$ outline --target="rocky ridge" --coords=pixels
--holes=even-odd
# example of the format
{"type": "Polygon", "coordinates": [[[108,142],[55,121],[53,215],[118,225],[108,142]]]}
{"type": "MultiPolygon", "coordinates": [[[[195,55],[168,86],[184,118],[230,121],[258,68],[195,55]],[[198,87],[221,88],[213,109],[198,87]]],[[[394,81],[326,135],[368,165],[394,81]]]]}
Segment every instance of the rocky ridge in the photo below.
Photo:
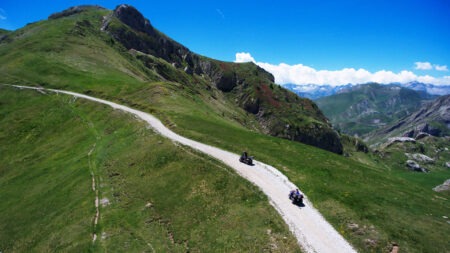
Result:
{"type": "Polygon", "coordinates": [[[421,107],[423,101],[427,101],[432,97],[423,92],[416,91],[395,85],[382,85],[375,83],[353,86],[342,89],[336,94],[315,100],[321,109],[330,120],[336,128],[347,134],[362,136],[372,131],[393,123],[408,115],[421,107]]]}
{"type": "Polygon", "coordinates": [[[420,109],[392,125],[386,127],[374,132],[367,136],[366,140],[369,139],[379,139],[388,138],[392,136],[401,136],[411,138],[420,139],[429,135],[439,137],[450,136],[450,95],[446,95],[438,98],[431,102],[424,105],[420,109]]]}
{"type": "MultiPolygon", "coordinates": [[[[179,71],[192,76],[201,77],[223,93],[238,106],[256,117],[264,133],[275,136],[301,142],[341,154],[343,149],[339,136],[332,128],[323,114],[311,100],[300,98],[293,93],[275,84],[273,75],[252,63],[239,64],[214,60],[194,53],[184,46],[168,37],[153,27],[148,19],[132,6],[121,4],[115,9],[110,16],[104,19],[102,30],[109,34],[127,49],[135,52],[139,52],[137,58],[143,62],[147,67],[152,67],[156,64],[148,55],[162,59],[170,64],[179,71]]],[[[165,80],[174,81],[172,75],[164,75],[165,80]]]]}

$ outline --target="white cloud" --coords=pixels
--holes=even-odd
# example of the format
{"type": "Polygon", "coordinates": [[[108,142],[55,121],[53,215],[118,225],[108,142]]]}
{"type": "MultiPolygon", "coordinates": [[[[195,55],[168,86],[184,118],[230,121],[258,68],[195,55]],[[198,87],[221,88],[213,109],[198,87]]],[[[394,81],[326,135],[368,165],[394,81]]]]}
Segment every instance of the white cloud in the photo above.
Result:
{"type": "Polygon", "coordinates": [[[430,62],[415,62],[415,69],[420,70],[432,70],[433,68],[438,71],[448,71],[448,69],[446,65],[431,64],[430,62]]]}
{"type": "Polygon", "coordinates": [[[364,69],[345,68],[341,70],[317,70],[311,67],[302,64],[290,65],[283,63],[276,65],[268,63],[256,62],[250,53],[243,53],[237,53],[235,62],[254,62],[258,65],[274,75],[276,83],[281,84],[285,84],[290,83],[300,85],[314,84],[317,85],[328,85],[337,86],[349,84],[357,84],[370,82],[385,83],[394,83],[392,82],[405,83],[415,81],[440,85],[450,85],[450,76],[438,78],[427,75],[423,76],[418,76],[412,72],[405,70],[395,73],[391,71],[383,70],[372,73],[364,69]]]}
{"type": "Polygon", "coordinates": [[[448,69],[446,65],[434,65],[435,69],[438,71],[448,71],[448,69]]]}
{"type": "Polygon", "coordinates": [[[239,63],[248,62],[254,62],[254,63],[256,62],[254,58],[249,54],[251,53],[241,52],[240,53],[236,53],[236,58],[235,62],[239,63]]]}
{"type": "Polygon", "coordinates": [[[427,62],[415,62],[415,69],[420,70],[431,70],[433,67],[431,63],[427,62]]]}

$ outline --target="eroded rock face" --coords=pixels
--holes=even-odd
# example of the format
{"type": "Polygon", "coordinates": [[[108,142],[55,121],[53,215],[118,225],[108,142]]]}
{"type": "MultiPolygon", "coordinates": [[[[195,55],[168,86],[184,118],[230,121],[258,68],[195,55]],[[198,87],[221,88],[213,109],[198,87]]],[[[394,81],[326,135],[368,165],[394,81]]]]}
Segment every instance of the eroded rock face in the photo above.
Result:
{"type": "Polygon", "coordinates": [[[148,19],[145,19],[143,15],[136,9],[130,5],[122,4],[117,7],[114,11],[114,15],[124,23],[136,30],[146,33],[150,35],[155,33],[155,31],[151,25],[148,19]]]}
{"type": "Polygon", "coordinates": [[[399,121],[395,125],[387,126],[372,133],[367,137],[373,139],[383,139],[387,136],[400,136],[414,138],[417,140],[431,135],[437,137],[443,137],[450,136],[450,94],[438,98],[431,102],[424,104],[420,109],[399,121]]]}
{"type": "Polygon", "coordinates": [[[237,82],[236,73],[223,73],[221,77],[215,82],[217,88],[222,91],[227,92],[231,91],[235,86],[236,88],[237,82]]]}
{"type": "MultiPolygon", "coordinates": [[[[178,67],[185,67],[182,63],[187,59],[188,55],[192,53],[185,47],[157,31],[151,24],[149,20],[145,18],[139,11],[130,5],[124,4],[117,6],[113,13],[113,16],[120,20],[123,24],[127,25],[130,29],[122,27],[110,27],[109,25],[105,25],[105,31],[109,32],[113,37],[124,45],[128,50],[132,49],[161,58],[172,64],[174,64],[178,67]]],[[[194,61],[192,59],[193,55],[191,55],[190,61],[194,61]]],[[[193,70],[193,66],[188,66],[193,70]]]]}

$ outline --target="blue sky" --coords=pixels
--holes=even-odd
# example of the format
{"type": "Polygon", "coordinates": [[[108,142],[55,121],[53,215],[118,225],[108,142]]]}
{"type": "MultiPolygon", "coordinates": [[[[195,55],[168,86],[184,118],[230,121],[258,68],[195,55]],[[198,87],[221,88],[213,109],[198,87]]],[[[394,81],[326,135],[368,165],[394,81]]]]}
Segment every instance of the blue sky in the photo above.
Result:
{"type": "Polygon", "coordinates": [[[266,0],[252,1],[243,0],[239,1],[127,1],[19,1],[3,0],[0,4],[0,27],[11,30],[22,27],[29,22],[45,19],[52,13],[80,4],[97,4],[110,9],[121,3],[127,3],[134,6],[144,14],[156,28],[199,54],[226,61],[236,61],[236,53],[248,53],[239,55],[241,60],[253,60],[273,73],[279,83],[283,82],[304,83],[332,82],[336,79],[343,79],[335,85],[345,83],[347,75],[359,75],[360,78],[348,79],[362,81],[368,78],[401,80],[417,79],[423,81],[450,84],[450,73],[446,66],[450,66],[450,1],[446,0],[373,1],[351,0],[344,1],[314,0],[270,1],[266,0]],[[309,74],[310,78],[303,78],[309,74]]]}

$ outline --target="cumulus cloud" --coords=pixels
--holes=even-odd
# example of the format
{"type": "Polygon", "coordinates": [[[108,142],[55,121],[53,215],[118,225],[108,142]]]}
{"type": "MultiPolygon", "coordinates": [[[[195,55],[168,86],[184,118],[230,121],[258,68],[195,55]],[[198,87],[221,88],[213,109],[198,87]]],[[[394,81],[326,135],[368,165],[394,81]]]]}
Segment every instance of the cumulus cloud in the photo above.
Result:
{"type": "Polygon", "coordinates": [[[450,85],[450,76],[446,76],[441,78],[437,78],[427,75],[423,76],[419,76],[412,72],[405,70],[395,73],[391,71],[385,70],[374,72],[370,72],[364,69],[345,68],[340,70],[317,70],[311,67],[302,64],[290,65],[283,63],[276,65],[268,63],[256,62],[250,53],[241,52],[236,54],[236,58],[235,62],[254,62],[258,65],[274,75],[276,83],[281,84],[285,84],[290,83],[300,85],[314,84],[319,85],[328,85],[337,86],[349,84],[355,84],[371,82],[384,83],[392,83],[396,82],[401,83],[405,83],[415,81],[440,85],[450,85]]]}
{"type": "Polygon", "coordinates": [[[415,62],[415,69],[420,70],[431,70],[433,67],[431,63],[429,62],[415,62]]]}
{"type": "Polygon", "coordinates": [[[415,69],[420,70],[432,70],[433,68],[438,71],[448,71],[448,69],[446,65],[431,64],[430,62],[415,62],[415,69]]]}
{"type": "Polygon", "coordinates": [[[448,71],[448,69],[446,65],[434,65],[435,69],[439,71],[448,71]]]}
{"type": "Polygon", "coordinates": [[[235,62],[239,63],[248,62],[254,62],[254,63],[256,62],[254,58],[252,57],[250,53],[242,52],[238,53],[236,53],[236,58],[235,62]]]}

